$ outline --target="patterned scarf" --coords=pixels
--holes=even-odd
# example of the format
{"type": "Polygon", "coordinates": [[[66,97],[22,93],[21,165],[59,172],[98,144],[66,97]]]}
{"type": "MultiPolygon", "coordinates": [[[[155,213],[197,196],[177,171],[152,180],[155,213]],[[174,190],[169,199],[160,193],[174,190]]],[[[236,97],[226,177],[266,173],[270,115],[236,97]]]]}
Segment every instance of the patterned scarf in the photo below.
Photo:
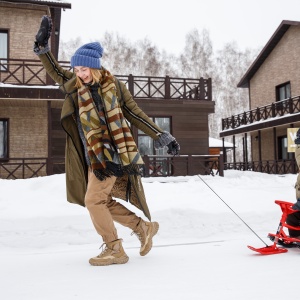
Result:
{"type": "Polygon", "coordinates": [[[107,177],[112,176],[122,177],[125,173],[130,175],[139,174],[140,167],[143,165],[143,161],[139,153],[135,142],[120,107],[116,92],[116,87],[113,78],[106,70],[101,83],[102,92],[103,110],[98,111],[93,100],[92,96],[88,87],[84,86],[78,89],[78,99],[80,120],[85,137],[88,154],[92,169],[98,179],[103,180],[107,177]]]}

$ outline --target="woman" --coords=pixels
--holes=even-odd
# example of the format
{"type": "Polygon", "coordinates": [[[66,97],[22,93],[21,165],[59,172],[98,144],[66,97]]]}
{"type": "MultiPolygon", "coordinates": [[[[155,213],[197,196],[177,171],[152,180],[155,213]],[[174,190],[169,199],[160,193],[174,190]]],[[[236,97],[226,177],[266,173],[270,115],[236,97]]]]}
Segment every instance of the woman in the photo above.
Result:
{"type": "Polygon", "coordinates": [[[139,108],[124,84],[120,82],[100,65],[103,52],[103,48],[98,42],[86,44],[79,48],[71,58],[71,63],[74,73],[61,68],[49,50],[48,41],[51,34],[52,23],[49,17],[43,16],[40,28],[36,36],[34,51],[39,57],[49,75],[60,85],[66,96],[62,109],[61,118],[61,124],[67,134],[66,147],[66,174],[67,198],[69,202],[86,206],[89,212],[94,226],[98,234],[102,237],[105,247],[99,255],[88,260],[91,265],[125,264],[129,259],[124,250],[114,225],[114,221],[132,229],[141,242],[140,255],[144,256],[152,249],[152,237],[157,233],[159,226],[158,222],[152,222],[144,194],[139,169],[143,166],[143,162],[131,133],[127,121],[153,138],[155,147],[160,148],[168,145],[168,154],[178,155],[180,149],[179,145],[171,134],[162,130],[139,108]],[[117,197],[127,201],[139,208],[150,221],[144,220],[111,197],[117,197]]]}

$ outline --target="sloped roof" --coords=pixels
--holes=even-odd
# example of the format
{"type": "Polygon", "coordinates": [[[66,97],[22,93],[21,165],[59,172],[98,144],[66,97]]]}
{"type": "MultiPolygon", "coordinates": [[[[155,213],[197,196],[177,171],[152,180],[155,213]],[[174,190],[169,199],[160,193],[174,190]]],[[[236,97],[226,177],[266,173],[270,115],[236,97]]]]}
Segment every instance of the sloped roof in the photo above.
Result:
{"type": "Polygon", "coordinates": [[[290,27],[291,26],[299,26],[300,22],[299,21],[295,21],[283,20],[275,32],[262,50],[258,56],[249,68],[238,84],[237,87],[246,88],[248,88],[250,79],[251,79],[269,55],[279,42],[283,36],[290,27]]]}
{"type": "Polygon", "coordinates": [[[50,7],[63,8],[67,8],[71,9],[71,3],[61,0],[28,0],[0,0],[0,2],[4,2],[17,3],[31,4],[46,5],[50,7]]]}

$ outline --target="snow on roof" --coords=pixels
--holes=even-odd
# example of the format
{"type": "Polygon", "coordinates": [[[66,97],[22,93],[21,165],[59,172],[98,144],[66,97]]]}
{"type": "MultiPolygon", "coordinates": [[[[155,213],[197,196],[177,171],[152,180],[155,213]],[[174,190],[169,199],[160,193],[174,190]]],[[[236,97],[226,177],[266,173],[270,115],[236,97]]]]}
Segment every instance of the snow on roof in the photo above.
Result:
{"type": "Polygon", "coordinates": [[[69,1],[61,0],[27,0],[29,1],[23,0],[4,0],[2,1],[14,3],[32,4],[36,4],[49,5],[54,7],[67,8],[71,8],[71,4],[69,1]]]}
{"type": "Polygon", "coordinates": [[[4,83],[6,84],[0,82],[0,87],[5,87],[12,88],[10,87],[17,88],[25,88],[32,89],[36,88],[41,89],[58,89],[59,87],[59,85],[31,85],[33,86],[26,85],[22,85],[8,84],[4,83]]]}
{"type": "Polygon", "coordinates": [[[68,1],[62,0],[32,0],[32,2],[44,2],[59,3],[70,3],[68,1]]]}

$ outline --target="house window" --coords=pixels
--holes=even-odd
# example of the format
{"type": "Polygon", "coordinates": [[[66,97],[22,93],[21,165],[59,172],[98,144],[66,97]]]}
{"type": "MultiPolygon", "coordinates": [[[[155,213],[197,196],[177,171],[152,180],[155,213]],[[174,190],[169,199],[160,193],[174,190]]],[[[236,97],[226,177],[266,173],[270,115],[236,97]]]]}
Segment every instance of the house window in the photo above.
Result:
{"type": "Polygon", "coordinates": [[[280,101],[285,99],[289,99],[291,96],[291,87],[290,82],[289,82],[276,86],[276,101],[280,101]]]}
{"type": "Polygon", "coordinates": [[[7,67],[8,49],[8,32],[9,31],[0,29],[0,71],[7,71],[7,67]]]}
{"type": "Polygon", "coordinates": [[[287,160],[292,159],[292,153],[290,153],[286,150],[288,150],[288,145],[287,136],[281,136],[279,137],[278,138],[278,160],[287,160]]]}
{"type": "Polygon", "coordinates": [[[0,119],[0,159],[7,159],[8,157],[8,119],[0,119]]]}
{"type": "MultiPolygon", "coordinates": [[[[138,148],[141,155],[167,155],[167,150],[165,147],[161,149],[154,149],[154,146],[153,139],[146,135],[140,130],[138,130],[138,148]]],[[[152,119],[155,124],[159,126],[162,130],[170,132],[171,122],[171,118],[167,117],[153,117],[152,119]]]]}

